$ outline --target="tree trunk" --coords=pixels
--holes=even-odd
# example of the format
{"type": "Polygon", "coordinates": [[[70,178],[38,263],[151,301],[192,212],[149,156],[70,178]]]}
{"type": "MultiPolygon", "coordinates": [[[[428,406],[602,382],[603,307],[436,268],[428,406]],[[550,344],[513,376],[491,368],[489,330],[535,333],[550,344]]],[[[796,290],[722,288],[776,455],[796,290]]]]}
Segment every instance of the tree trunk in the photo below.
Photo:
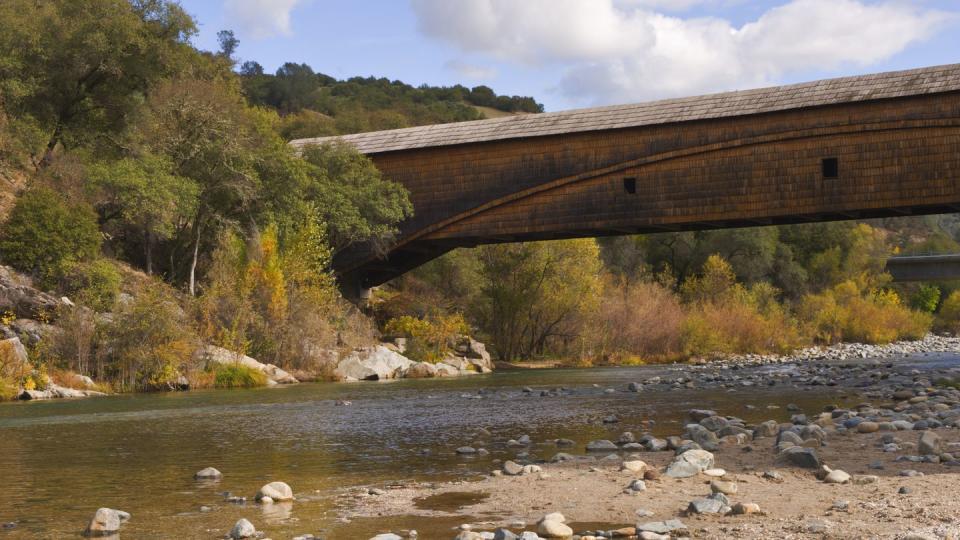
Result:
{"type": "Polygon", "coordinates": [[[62,137],[62,124],[58,122],[56,127],[48,142],[44,155],[39,164],[39,168],[44,168],[50,165],[53,160],[53,154],[62,137]]]}
{"type": "Polygon", "coordinates": [[[154,237],[149,227],[145,231],[145,262],[146,272],[149,276],[153,274],[153,243],[154,237]]]}
{"type": "Polygon", "coordinates": [[[201,235],[201,228],[198,222],[196,228],[196,232],[189,276],[189,292],[191,296],[196,296],[196,268],[198,259],[199,247],[201,235]]]}

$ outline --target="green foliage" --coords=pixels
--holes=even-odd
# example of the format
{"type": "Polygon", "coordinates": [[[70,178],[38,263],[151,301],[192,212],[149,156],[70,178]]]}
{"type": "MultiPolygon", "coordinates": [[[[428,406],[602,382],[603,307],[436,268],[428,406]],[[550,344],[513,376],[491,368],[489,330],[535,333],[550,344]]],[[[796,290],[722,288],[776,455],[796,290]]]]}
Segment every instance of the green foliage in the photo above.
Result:
{"type": "Polygon", "coordinates": [[[902,305],[899,297],[894,291],[885,289],[863,289],[861,285],[850,279],[822,293],[806,295],[798,308],[798,314],[808,327],[808,332],[815,340],[826,343],[849,341],[865,343],[885,343],[906,339],[919,339],[929,331],[933,317],[928,313],[912,310],[902,305]]]}
{"type": "Polygon", "coordinates": [[[941,305],[936,318],[936,326],[937,330],[954,334],[960,334],[960,291],[954,291],[945,298],[941,305]]]}
{"type": "Polygon", "coordinates": [[[81,2],[65,0],[38,2],[31,0],[5,0],[0,6],[0,99],[9,114],[19,118],[30,118],[47,133],[45,163],[49,163],[53,151],[61,143],[73,146],[91,141],[104,132],[117,133],[141,102],[143,94],[161,79],[180,67],[194,52],[188,41],[195,30],[195,24],[177,3],[161,0],[88,0],[81,2]]]}
{"type": "Polygon", "coordinates": [[[941,290],[936,286],[924,283],[920,286],[911,298],[911,306],[915,309],[927,313],[933,313],[937,308],[939,304],[941,296],[941,290]]]}
{"type": "Polygon", "coordinates": [[[355,244],[364,243],[377,252],[383,253],[398,231],[397,226],[400,221],[411,216],[413,209],[408,193],[401,184],[384,179],[370,159],[345,144],[327,144],[307,147],[302,150],[303,157],[311,166],[309,170],[310,183],[306,190],[307,200],[315,202],[327,227],[328,239],[335,252],[355,244]]]}
{"type": "Polygon", "coordinates": [[[37,187],[29,190],[19,197],[9,217],[0,230],[0,260],[20,271],[36,277],[40,286],[52,287],[71,264],[92,260],[99,255],[101,237],[94,212],[83,203],[69,203],[51,189],[37,187]]]}
{"type": "Polygon", "coordinates": [[[214,381],[213,385],[218,388],[249,388],[267,386],[267,377],[263,372],[254,368],[238,363],[230,364],[218,364],[213,369],[214,377],[214,381]]]}
{"type": "Polygon", "coordinates": [[[551,342],[559,341],[574,347],[581,337],[589,315],[596,309],[601,285],[599,249],[595,239],[557,241],[483,246],[475,250],[480,288],[476,318],[479,326],[502,360],[528,358],[546,353],[551,342]]]}
{"type": "Polygon", "coordinates": [[[470,89],[459,85],[452,87],[413,87],[404,83],[383,78],[368,78],[354,77],[343,81],[316,72],[306,64],[286,63],[278,69],[275,75],[264,74],[262,66],[254,62],[248,62],[240,67],[244,89],[253,104],[268,106],[295,120],[285,124],[282,133],[285,138],[312,137],[399,128],[420,125],[482,119],[483,115],[474,106],[488,107],[502,111],[535,113],[543,111],[543,106],[531,98],[516,96],[499,96],[488,87],[480,86],[470,89]]]}
{"type": "Polygon", "coordinates": [[[104,330],[104,347],[111,366],[115,372],[110,374],[118,380],[124,389],[167,389],[176,387],[177,379],[182,372],[181,368],[191,360],[196,349],[196,339],[189,323],[177,302],[164,287],[158,284],[151,284],[135,295],[133,300],[121,304],[104,330]]]}
{"type": "Polygon", "coordinates": [[[461,314],[457,313],[446,315],[436,312],[424,319],[408,316],[404,316],[388,321],[383,331],[388,335],[408,338],[407,349],[405,353],[408,357],[414,360],[435,363],[442,361],[447,354],[451,351],[458,337],[470,335],[470,328],[461,314]]]}
{"type": "Polygon", "coordinates": [[[60,281],[59,290],[78,303],[97,311],[110,311],[115,304],[120,288],[122,278],[114,263],[104,259],[99,259],[91,262],[79,263],[71,263],[66,266],[60,281]]]}

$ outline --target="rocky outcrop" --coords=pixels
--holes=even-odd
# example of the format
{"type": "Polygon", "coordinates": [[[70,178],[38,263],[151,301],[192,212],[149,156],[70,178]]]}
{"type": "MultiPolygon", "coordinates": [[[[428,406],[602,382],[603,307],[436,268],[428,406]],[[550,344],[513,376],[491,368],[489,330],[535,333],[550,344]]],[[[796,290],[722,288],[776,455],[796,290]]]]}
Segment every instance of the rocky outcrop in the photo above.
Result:
{"type": "Polygon", "coordinates": [[[340,361],[335,371],[336,378],[345,381],[373,381],[394,379],[400,377],[415,363],[411,360],[383,345],[379,345],[371,347],[366,347],[355,350],[344,359],[340,361]]]}
{"type": "Polygon", "coordinates": [[[26,277],[17,273],[7,266],[0,266],[0,312],[9,311],[22,318],[45,319],[56,317],[57,309],[61,303],[56,297],[33,288],[31,281],[26,277]]]}
{"type": "Polygon", "coordinates": [[[494,365],[483,344],[468,337],[463,336],[456,339],[454,346],[439,363],[414,362],[400,353],[406,349],[406,339],[398,338],[388,343],[356,349],[340,361],[334,371],[334,378],[341,381],[376,381],[403,378],[421,378],[450,377],[493,372],[494,365]]]}
{"type": "Polygon", "coordinates": [[[20,400],[43,400],[69,398],[79,398],[99,396],[105,396],[106,394],[102,392],[90,390],[81,390],[63,387],[49,382],[44,390],[23,390],[19,396],[20,400]]]}
{"type": "Polygon", "coordinates": [[[272,364],[259,362],[255,359],[248,356],[233,352],[223,348],[212,345],[208,345],[201,351],[202,359],[209,365],[210,363],[221,364],[228,364],[237,363],[261,371],[267,376],[269,384],[294,384],[299,382],[296,378],[284,370],[272,364]]]}

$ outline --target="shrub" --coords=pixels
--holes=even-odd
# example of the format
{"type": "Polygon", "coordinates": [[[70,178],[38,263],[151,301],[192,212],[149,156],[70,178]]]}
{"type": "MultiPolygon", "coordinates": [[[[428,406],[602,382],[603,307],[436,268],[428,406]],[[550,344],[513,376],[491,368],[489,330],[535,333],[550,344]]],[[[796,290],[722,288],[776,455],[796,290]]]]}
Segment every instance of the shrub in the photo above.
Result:
{"type": "Polygon", "coordinates": [[[939,303],[941,296],[941,290],[937,286],[926,284],[921,284],[911,299],[911,305],[913,308],[926,313],[933,313],[936,309],[939,303]]]}
{"type": "Polygon", "coordinates": [[[845,281],[822,293],[804,296],[798,310],[808,332],[815,340],[826,343],[849,341],[865,343],[887,343],[898,340],[922,338],[930,329],[933,320],[930,314],[910,309],[902,304],[895,291],[881,289],[864,292],[855,281],[845,281]]]}
{"type": "Polygon", "coordinates": [[[266,386],[267,382],[267,377],[263,372],[254,368],[239,363],[219,364],[213,369],[214,379],[213,385],[218,388],[248,388],[266,386]]]}
{"type": "Polygon", "coordinates": [[[65,294],[81,304],[97,311],[111,311],[119,293],[122,278],[115,265],[107,260],[101,259],[92,262],[70,263],[66,265],[60,281],[60,290],[65,294]]]}
{"type": "Polygon", "coordinates": [[[936,327],[938,331],[946,332],[957,334],[960,329],[960,290],[952,292],[943,302],[936,319],[936,327]]]}
{"type": "Polygon", "coordinates": [[[101,238],[95,213],[89,206],[82,204],[70,204],[54,191],[46,188],[33,188],[22,195],[17,201],[0,233],[0,258],[9,265],[36,278],[41,286],[48,287],[55,285],[69,263],[93,260],[99,253],[101,238]]]}
{"type": "Polygon", "coordinates": [[[457,313],[449,315],[435,313],[423,319],[410,316],[402,316],[388,321],[384,330],[387,335],[406,337],[408,341],[406,355],[413,360],[435,363],[440,362],[450,350],[458,336],[469,335],[471,330],[461,314],[457,313]]]}
{"type": "Polygon", "coordinates": [[[104,329],[104,343],[113,376],[127,389],[160,389],[176,387],[180,373],[180,368],[192,358],[196,348],[196,339],[188,322],[174,299],[162,284],[154,283],[146,287],[136,295],[132,301],[123,303],[115,313],[113,319],[104,329]]]}
{"type": "Polygon", "coordinates": [[[670,290],[658,284],[647,282],[629,283],[607,283],[604,289],[604,296],[599,305],[596,323],[588,334],[595,354],[620,364],[642,363],[644,358],[664,359],[674,357],[681,352],[681,331],[685,315],[678,299],[670,290]]]}

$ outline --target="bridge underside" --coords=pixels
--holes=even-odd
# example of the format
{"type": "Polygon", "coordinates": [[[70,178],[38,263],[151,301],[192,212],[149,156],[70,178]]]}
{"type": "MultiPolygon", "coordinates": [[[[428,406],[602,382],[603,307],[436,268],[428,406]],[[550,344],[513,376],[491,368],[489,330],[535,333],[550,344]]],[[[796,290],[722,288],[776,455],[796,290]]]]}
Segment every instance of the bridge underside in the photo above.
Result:
{"type": "MultiPolygon", "coordinates": [[[[754,92],[750,100],[769,100],[772,105],[753,114],[735,114],[746,101],[741,93],[584,113],[557,113],[524,120],[527,131],[511,137],[467,137],[454,131],[442,135],[449,140],[428,144],[416,144],[441,129],[466,131],[469,127],[434,126],[344,138],[372,158],[386,177],[404,184],[410,192],[416,215],[402,225],[400,239],[386,258],[377,259],[361,248],[341,254],[334,263],[344,283],[361,288],[379,285],[452,249],[494,243],[843,220],[960,211],[960,66],[948,66],[935,73],[947,73],[951,86],[925,72],[909,80],[902,74],[873,76],[862,89],[855,78],[754,92]],[[624,121],[631,115],[661,113],[664,107],[675,109],[671,122],[624,121]],[[853,92],[858,98],[851,101],[836,91],[822,94],[834,86],[853,92]],[[919,92],[932,79],[934,92],[919,92]],[[397,144],[409,136],[414,144],[397,144]],[[780,106],[786,99],[799,106],[780,106]]],[[[474,129],[491,133],[510,128],[510,121],[475,122],[474,129]]]]}

